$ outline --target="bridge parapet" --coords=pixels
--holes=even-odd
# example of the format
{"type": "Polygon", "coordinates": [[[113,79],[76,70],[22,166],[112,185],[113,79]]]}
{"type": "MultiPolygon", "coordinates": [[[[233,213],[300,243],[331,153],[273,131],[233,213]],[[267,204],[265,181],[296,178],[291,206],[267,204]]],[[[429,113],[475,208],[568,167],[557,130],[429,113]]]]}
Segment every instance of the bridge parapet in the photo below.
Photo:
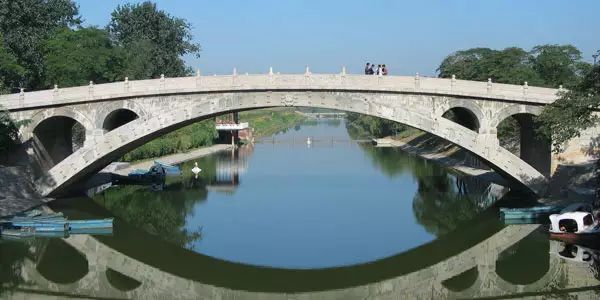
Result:
{"type": "Polygon", "coordinates": [[[9,110],[24,110],[34,108],[114,99],[166,94],[217,92],[229,92],[255,90],[316,90],[409,93],[461,96],[470,98],[489,99],[536,104],[551,104],[557,97],[558,89],[543,88],[524,85],[513,85],[452,79],[411,76],[387,76],[332,74],[309,74],[272,74],[201,76],[129,81],[64,88],[13,94],[0,96],[0,104],[9,110]]]}

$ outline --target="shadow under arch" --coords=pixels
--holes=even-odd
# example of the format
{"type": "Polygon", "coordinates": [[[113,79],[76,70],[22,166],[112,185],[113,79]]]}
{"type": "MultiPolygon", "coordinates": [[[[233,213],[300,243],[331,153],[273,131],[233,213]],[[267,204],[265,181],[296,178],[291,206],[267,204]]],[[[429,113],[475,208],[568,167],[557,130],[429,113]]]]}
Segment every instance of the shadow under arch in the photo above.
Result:
{"type": "Polygon", "coordinates": [[[541,234],[539,231],[535,231],[520,241],[501,252],[496,263],[496,272],[499,277],[509,283],[516,285],[528,285],[538,281],[546,275],[550,268],[549,261],[550,256],[549,251],[549,241],[546,235],[541,234]],[[525,265],[527,268],[527,272],[522,272],[525,265]]]}
{"type": "MultiPolygon", "coordinates": [[[[99,236],[94,238],[112,249],[146,264],[173,275],[215,286],[238,290],[265,292],[298,292],[319,291],[354,287],[393,278],[421,270],[462,252],[486,239],[501,230],[502,226],[496,217],[496,211],[491,209],[484,212],[468,223],[454,231],[431,242],[396,255],[368,263],[356,265],[319,269],[285,269],[236,263],[197,253],[168,242],[117,219],[115,223],[119,230],[115,236],[99,236]]],[[[85,208],[96,213],[95,217],[106,217],[112,214],[91,201],[73,201],[81,209],[85,208]],[[104,211],[102,215],[97,214],[104,211]]]]}
{"type": "Polygon", "coordinates": [[[441,116],[452,121],[466,128],[478,133],[481,127],[480,120],[482,119],[482,115],[478,117],[476,113],[470,109],[465,107],[459,106],[454,106],[444,112],[441,116]]]}
{"type": "Polygon", "coordinates": [[[36,265],[37,271],[47,280],[59,284],[64,284],[75,283],[88,274],[89,270],[88,263],[86,256],[61,239],[48,239],[43,253],[36,265]]]}
{"type": "Polygon", "coordinates": [[[45,171],[58,164],[84,145],[85,140],[89,132],[86,128],[86,125],[81,123],[76,119],[69,116],[57,115],[45,119],[35,125],[32,129],[33,145],[33,149],[36,161],[40,162],[40,168],[45,171]]]}
{"type": "Polygon", "coordinates": [[[449,290],[453,292],[460,292],[468,289],[476,283],[479,276],[478,267],[474,267],[457,275],[451,278],[442,281],[442,285],[449,290]]]}
{"type": "Polygon", "coordinates": [[[140,117],[136,112],[129,109],[124,108],[120,108],[112,111],[105,116],[102,126],[102,129],[106,131],[111,131],[128,123],[140,117]]]}
{"type": "Polygon", "coordinates": [[[105,271],[106,278],[110,285],[115,288],[121,291],[125,292],[137,289],[142,283],[128,276],[121,273],[110,268],[105,271]]]}

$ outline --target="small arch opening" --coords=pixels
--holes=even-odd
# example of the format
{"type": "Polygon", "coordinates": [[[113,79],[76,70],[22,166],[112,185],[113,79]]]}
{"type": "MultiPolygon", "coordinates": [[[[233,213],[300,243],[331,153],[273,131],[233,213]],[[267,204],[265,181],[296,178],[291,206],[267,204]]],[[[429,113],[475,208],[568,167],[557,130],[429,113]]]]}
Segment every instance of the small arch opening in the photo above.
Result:
{"type": "Polygon", "coordinates": [[[107,115],[103,123],[103,129],[106,131],[111,131],[128,123],[140,117],[134,112],[128,109],[118,109],[113,111],[107,115]]]}
{"type": "Polygon", "coordinates": [[[61,239],[49,239],[43,255],[35,267],[41,275],[46,279],[54,283],[63,284],[75,283],[85,276],[89,271],[88,266],[88,262],[85,256],[70,245],[65,242],[61,239]]]}
{"type": "Polygon", "coordinates": [[[443,117],[452,121],[475,132],[479,132],[480,124],[478,119],[476,115],[470,110],[466,108],[462,107],[455,107],[446,111],[442,116],[443,117]]]}
{"type": "Polygon", "coordinates": [[[113,287],[119,290],[124,292],[133,290],[137,288],[141,285],[141,282],[121,273],[110,268],[107,268],[105,274],[108,281],[113,287]]]}
{"type": "Polygon", "coordinates": [[[537,132],[540,126],[535,115],[528,113],[518,113],[510,116],[501,121],[497,127],[497,134],[500,146],[518,156],[545,176],[550,176],[551,170],[551,140],[537,132]]]}
{"type": "Polygon", "coordinates": [[[536,231],[517,243],[503,251],[496,262],[496,272],[500,277],[510,283],[520,285],[525,285],[533,283],[542,278],[549,270],[549,241],[547,237],[540,232],[536,231]],[[523,266],[527,266],[527,272],[523,272],[523,266]]]}
{"type": "Polygon", "coordinates": [[[455,292],[460,292],[465,290],[472,286],[476,281],[479,275],[477,267],[474,267],[470,269],[443,281],[442,285],[448,289],[455,292]]]}
{"type": "Polygon", "coordinates": [[[86,138],[86,129],[82,124],[72,118],[64,116],[54,116],[40,122],[33,130],[33,147],[35,155],[39,158],[38,161],[42,161],[46,163],[45,169],[48,169],[60,162],[83,146],[86,138]]]}

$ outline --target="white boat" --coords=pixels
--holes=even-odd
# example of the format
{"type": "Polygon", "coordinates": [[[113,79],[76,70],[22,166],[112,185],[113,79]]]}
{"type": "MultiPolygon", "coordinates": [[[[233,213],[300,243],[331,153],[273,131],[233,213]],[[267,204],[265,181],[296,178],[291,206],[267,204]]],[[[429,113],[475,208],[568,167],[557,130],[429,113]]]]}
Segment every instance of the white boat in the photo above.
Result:
{"type": "Polygon", "coordinates": [[[561,241],[550,241],[550,253],[559,257],[564,260],[569,261],[576,263],[586,263],[591,265],[600,260],[600,251],[595,249],[590,248],[579,245],[565,243],[561,241]]]}
{"type": "Polygon", "coordinates": [[[583,211],[574,211],[570,212],[566,212],[561,214],[552,214],[549,218],[551,223],[549,231],[550,233],[550,238],[565,241],[570,243],[591,242],[598,242],[600,239],[600,223],[596,217],[591,212],[583,211]]]}

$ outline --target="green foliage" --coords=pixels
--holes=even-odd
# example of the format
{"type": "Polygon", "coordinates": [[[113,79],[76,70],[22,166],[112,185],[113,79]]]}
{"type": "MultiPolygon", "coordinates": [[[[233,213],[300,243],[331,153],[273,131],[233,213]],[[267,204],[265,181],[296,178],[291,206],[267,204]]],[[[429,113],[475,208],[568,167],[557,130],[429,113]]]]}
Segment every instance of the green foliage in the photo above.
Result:
{"type": "Polygon", "coordinates": [[[251,127],[253,128],[253,134],[255,138],[273,135],[274,134],[292,128],[306,120],[306,118],[293,110],[285,109],[264,109],[266,110],[261,110],[245,112],[240,113],[240,121],[245,122],[249,122],[251,127]]]}
{"type": "Polygon", "coordinates": [[[26,120],[22,121],[16,121],[12,120],[8,111],[2,109],[2,106],[0,106],[0,160],[4,158],[8,153],[11,147],[19,143],[19,127],[25,125],[30,122],[26,120]]]}
{"type": "Polygon", "coordinates": [[[157,157],[187,151],[204,146],[212,145],[218,136],[218,133],[215,128],[215,124],[213,120],[205,120],[179,129],[154,140],[126,154],[123,158],[124,161],[134,161],[157,157]]]}
{"type": "Polygon", "coordinates": [[[348,112],[346,117],[347,119],[347,126],[357,128],[359,132],[358,136],[366,136],[378,138],[397,134],[404,131],[409,129],[410,127],[393,121],[361,114],[356,113],[348,112]]]}
{"type": "Polygon", "coordinates": [[[533,48],[531,52],[533,64],[533,68],[544,80],[546,85],[556,87],[559,85],[572,85],[578,82],[585,71],[589,71],[589,64],[582,61],[581,52],[575,47],[571,45],[541,45],[533,48]]]}
{"type": "Polygon", "coordinates": [[[495,50],[487,48],[474,48],[455,52],[444,59],[438,68],[439,77],[448,78],[455,74],[458,79],[484,81],[490,78],[494,82],[510,84],[522,84],[525,80],[530,85],[556,87],[577,82],[585,71],[589,69],[589,64],[582,61],[580,51],[572,45],[541,45],[535,47],[529,52],[517,47],[512,47],[501,50],[495,50]]]}
{"type": "Polygon", "coordinates": [[[43,57],[43,45],[46,40],[53,35],[56,30],[79,24],[78,8],[73,0],[0,0],[0,33],[2,33],[4,42],[10,53],[16,57],[17,63],[27,70],[27,75],[22,78],[14,78],[6,84],[13,87],[24,85],[23,86],[34,89],[43,87],[44,62],[43,57]]]}
{"type": "Polygon", "coordinates": [[[205,189],[182,189],[178,187],[172,189],[168,188],[160,193],[153,192],[146,187],[132,186],[121,186],[106,190],[102,194],[94,196],[94,200],[110,211],[115,215],[125,220],[129,223],[151,234],[159,236],[170,242],[174,243],[181,246],[188,246],[202,236],[199,231],[189,231],[184,228],[186,216],[193,208],[195,202],[206,198],[207,193],[205,189]]]}
{"type": "Polygon", "coordinates": [[[0,95],[6,92],[10,92],[13,87],[12,84],[20,79],[26,72],[24,68],[18,64],[15,56],[4,46],[3,37],[0,32],[0,95]]]}
{"type": "Polygon", "coordinates": [[[51,86],[57,82],[62,86],[77,86],[84,85],[91,81],[95,83],[104,83],[114,81],[119,79],[120,67],[122,63],[119,49],[112,47],[107,31],[91,27],[93,28],[81,28],[76,30],[68,29],[63,29],[44,44],[45,56],[45,86],[51,86]]]}
{"type": "Polygon", "coordinates": [[[567,92],[563,93],[559,99],[550,105],[546,106],[538,119],[541,124],[540,131],[547,136],[552,138],[555,153],[560,152],[566,141],[580,136],[581,131],[598,124],[599,117],[593,113],[600,108],[600,65],[595,65],[591,71],[584,76],[583,80],[573,87],[567,92]]]}
{"type": "Polygon", "coordinates": [[[173,77],[187,75],[189,72],[180,56],[187,54],[198,54],[200,50],[199,44],[192,43],[191,24],[180,18],[176,18],[161,10],[157,9],[156,4],[147,1],[140,4],[126,4],[118,7],[112,14],[112,18],[108,28],[112,39],[119,45],[124,47],[127,52],[138,56],[138,60],[126,61],[130,63],[126,68],[129,77],[136,79],[151,77],[156,77],[162,74],[173,77]],[[142,59],[146,64],[138,64],[142,59]]]}

